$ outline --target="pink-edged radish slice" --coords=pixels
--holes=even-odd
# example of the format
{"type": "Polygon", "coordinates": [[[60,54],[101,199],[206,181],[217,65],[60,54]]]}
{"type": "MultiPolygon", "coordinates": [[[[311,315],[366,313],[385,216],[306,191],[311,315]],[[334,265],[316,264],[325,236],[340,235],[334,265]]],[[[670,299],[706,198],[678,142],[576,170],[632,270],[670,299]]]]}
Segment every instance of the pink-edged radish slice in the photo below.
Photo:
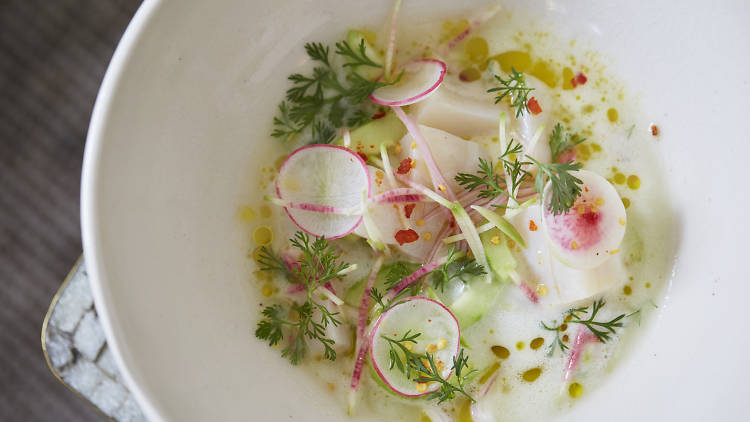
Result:
{"type": "MultiPolygon", "coordinates": [[[[457,356],[460,345],[460,331],[458,322],[452,313],[438,301],[424,297],[410,297],[384,312],[375,323],[371,331],[370,348],[372,366],[378,375],[390,389],[401,396],[410,397],[419,397],[434,391],[440,387],[436,382],[423,386],[414,381],[419,375],[413,371],[410,380],[395,364],[392,368],[390,356],[391,344],[386,338],[396,340],[402,338],[408,331],[412,334],[421,333],[411,347],[413,352],[423,354],[429,349],[435,363],[440,369],[442,378],[447,379],[452,373],[453,359],[457,356]]],[[[403,362],[403,352],[395,345],[397,351],[403,362]]]]}
{"type": "Polygon", "coordinates": [[[581,269],[590,269],[599,266],[611,256],[619,252],[619,247],[625,233],[627,217],[623,203],[615,189],[605,178],[591,171],[579,170],[572,174],[582,181],[582,193],[574,205],[567,213],[555,216],[549,210],[547,205],[549,200],[551,187],[549,183],[545,188],[543,197],[545,205],[542,215],[542,224],[550,244],[551,251],[562,262],[571,267],[581,269]]]}
{"type": "Polygon", "coordinates": [[[402,69],[403,73],[400,80],[395,84],[382,87],[377,89],[370,94],[370,99],[375,103],[388,106],[403,106],[412,104],[425,99],[435,92],[442,82],[446,73],[447,68],[445,63],[439,60],[433,59],[421,59],[410,62],[402,69]]]}
{"type": "Polygon", "coordinates": [[[364,191],[368,198],[371,194],[370,174],[365,163],[354,151],[338,146],[325,144],[316,144],[299,148],[290,154],[281,166],[276,182],[276,190],[279,200],[296,203],[315,204],[321,208],[303,209],[292,207],[284,208],[291,219],[300,229],[314,236],[323,236],[330,239],[343,237],[355,230],[363,220],[361,215],[348,215],[324,211],[328,209],[354,209],[362,205],[364,191]]]}

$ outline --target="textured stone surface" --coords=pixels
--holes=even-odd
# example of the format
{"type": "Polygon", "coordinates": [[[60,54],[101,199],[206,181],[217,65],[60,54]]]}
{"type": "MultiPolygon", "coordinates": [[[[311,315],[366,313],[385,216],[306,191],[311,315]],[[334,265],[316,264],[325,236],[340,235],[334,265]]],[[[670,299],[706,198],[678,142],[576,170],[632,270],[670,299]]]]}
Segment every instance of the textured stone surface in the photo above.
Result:
{"type": "Polygon", "coordinates": [[[73,345],[81,354],[91,361],[95,361],[106,340],[104,333],[93,310],[89,310],[82,318],[73,336],[73,345]]]}
{"type": "Polygon", "coordinates": [[[109,378],[105,378],[96,388],[91,396],[92,403],[108,415],[112,415],[116,410],[120,408],[129,395],[128,391],[119,383],[109,378]]]}
{"type": "Polygon", "coordinates": [[[146,419],[143,415],[135,400],[130,396],[121,407],[114,413],[113,418],[121,422],[146,422],[146,419]]]}
{"type": "Polygon", "coordinates": [[[78,359],[74,364],[66,369],[62,374],[64,380],[74,389],[79,392],[85,397],[91,396],[96,388],[102,381],[105,375],[96,365],[89,361],[82,359],[78,359]]]}
{"type": "Polygon", "coordinates": [[[45,335],[45,350],[55,373],[59,375],[65,383],[78,392],[93,405],[115,421],[146,421],[138,405],[122,382],[120,374],[111,351],[107,346],[105,336],[94,308],[87,275],[82,263],[60,295],[59,299],[52,310],[45,335]]]}
{"type": "Polygon", "coordinates": [[[58,331],[53,329],[48,332],[46,347],[51,364],[55,367],[63,367],[72,361],[74,357],[70,340],[58,331]]]}
{"type": "Polygon", "coordinates": [[[97,362],[98,367],[106,372],[110,377],[115,378],[119,378],[119,371],[112,355],[111,350],[106,346],[101,353],[97,362]]]}
{"type": "Polygon", "coordinates": [[[87,275],[83,267],[79,267],[66,289],[67,294],[60,297],[56,309],[52,316],[51,324],[62,331],[67,332],[72,332],[87,310],[93,306],[93,299],[88,282],[87,275]]]}

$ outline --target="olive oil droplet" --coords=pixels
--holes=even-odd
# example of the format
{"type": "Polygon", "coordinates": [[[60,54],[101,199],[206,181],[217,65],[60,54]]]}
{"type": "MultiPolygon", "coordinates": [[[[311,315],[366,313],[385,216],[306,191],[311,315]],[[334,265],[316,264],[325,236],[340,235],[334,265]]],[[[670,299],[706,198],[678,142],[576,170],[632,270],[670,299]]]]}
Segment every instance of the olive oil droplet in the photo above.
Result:
{"type": "Polygon", "coordinates": [[[570,385],[568,389],[570,397],[575,398],[576,398],[580,397],[583,393],[583,389],[582,385],[576,382],[575,382],[570,385]]]}
{"type": "Polygon", "coordinates": [[[533,368],[526,371],[522,374],[522,377],[524,381],[529,382],[533,382],[537,379],[538,379],[541,374],[542,370],[541,368],[537,367],[538,368],[533,368]]]}

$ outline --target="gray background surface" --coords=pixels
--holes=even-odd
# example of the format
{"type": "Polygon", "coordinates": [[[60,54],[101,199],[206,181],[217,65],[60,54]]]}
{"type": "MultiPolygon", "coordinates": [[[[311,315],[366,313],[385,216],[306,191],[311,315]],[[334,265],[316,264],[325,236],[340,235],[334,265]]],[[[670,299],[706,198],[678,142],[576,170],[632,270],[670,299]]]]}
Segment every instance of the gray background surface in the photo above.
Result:
{"type": "Polygon", "coordinates": [[[43,317],[51,300],[66,274],[81,253],[79,214],[79,190],[81,162],[88,124],[95,97],[114,48],[141,0],[0,0],[0,421],[96,421],[104,419],[56,380],[47,368],[40,346],[40,334],[43,317]]]}

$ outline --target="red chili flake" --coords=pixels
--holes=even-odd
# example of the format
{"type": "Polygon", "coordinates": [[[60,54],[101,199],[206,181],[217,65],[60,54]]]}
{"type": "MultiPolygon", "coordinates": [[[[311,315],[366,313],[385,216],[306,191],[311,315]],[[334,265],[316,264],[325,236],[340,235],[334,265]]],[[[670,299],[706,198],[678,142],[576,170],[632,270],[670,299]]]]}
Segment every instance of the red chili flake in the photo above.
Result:
{"type": "Polygon", "coordinates": [[[581,72],[579,72],[575,77],[571,79],[571,83],[574,88],[579,85],[584,85],[587,81],[587,77],[581,72]]]}
{"type": "Polygon", "coordinates": [[[533,115],[537,115],[541,113],[542,109],[537,100],[533,97],[531,97],[527,102],[527,107],[529,110],[533,115]]]}
{"type": "Polygon", "coordinates": [[[404,207],[404,211],[406,218],[410,218],[413,211],[416,205],[417,204],[406,204],[404,207]]]}
{"type": "Polygon", "coordinates": [[[360,151],[358,151],[357,154],[363,161],[367,162],[368,158],[367,155],[360,151]]]}
{"type": "Polygon", "coordinates": [[[534,220],[529,220],[529,230],[532,231],[537,231],[538,227],[535,223],[534,220]]]}
{"type": "Polygon", "coordinates": [[[653,124],[650,127],[651,132],[652,136],[658,136],[659,134],[659,129],[657,125],[653,124]]]}
{"type": "Polygon", "coordinates": [[[411,169],[412,167],[411,161],[412,162],[411,158],[404,158],[400,163],[397,170],[397,173],[403,175],[407,174],[411,169]]]}
{"type": "Polygon", "coordinates": [[[372,119],[375,120],[382,118],[387,114],[383,111],[381,111],[372,115],[372,119]]]}
{"type": "Polygon", "coordinates": [[[419,239],[419,235],[412,228],[407,230],[399,230],[394,236],[399,245],[402,245],[406,243],[411,243],[419,239]]]}

